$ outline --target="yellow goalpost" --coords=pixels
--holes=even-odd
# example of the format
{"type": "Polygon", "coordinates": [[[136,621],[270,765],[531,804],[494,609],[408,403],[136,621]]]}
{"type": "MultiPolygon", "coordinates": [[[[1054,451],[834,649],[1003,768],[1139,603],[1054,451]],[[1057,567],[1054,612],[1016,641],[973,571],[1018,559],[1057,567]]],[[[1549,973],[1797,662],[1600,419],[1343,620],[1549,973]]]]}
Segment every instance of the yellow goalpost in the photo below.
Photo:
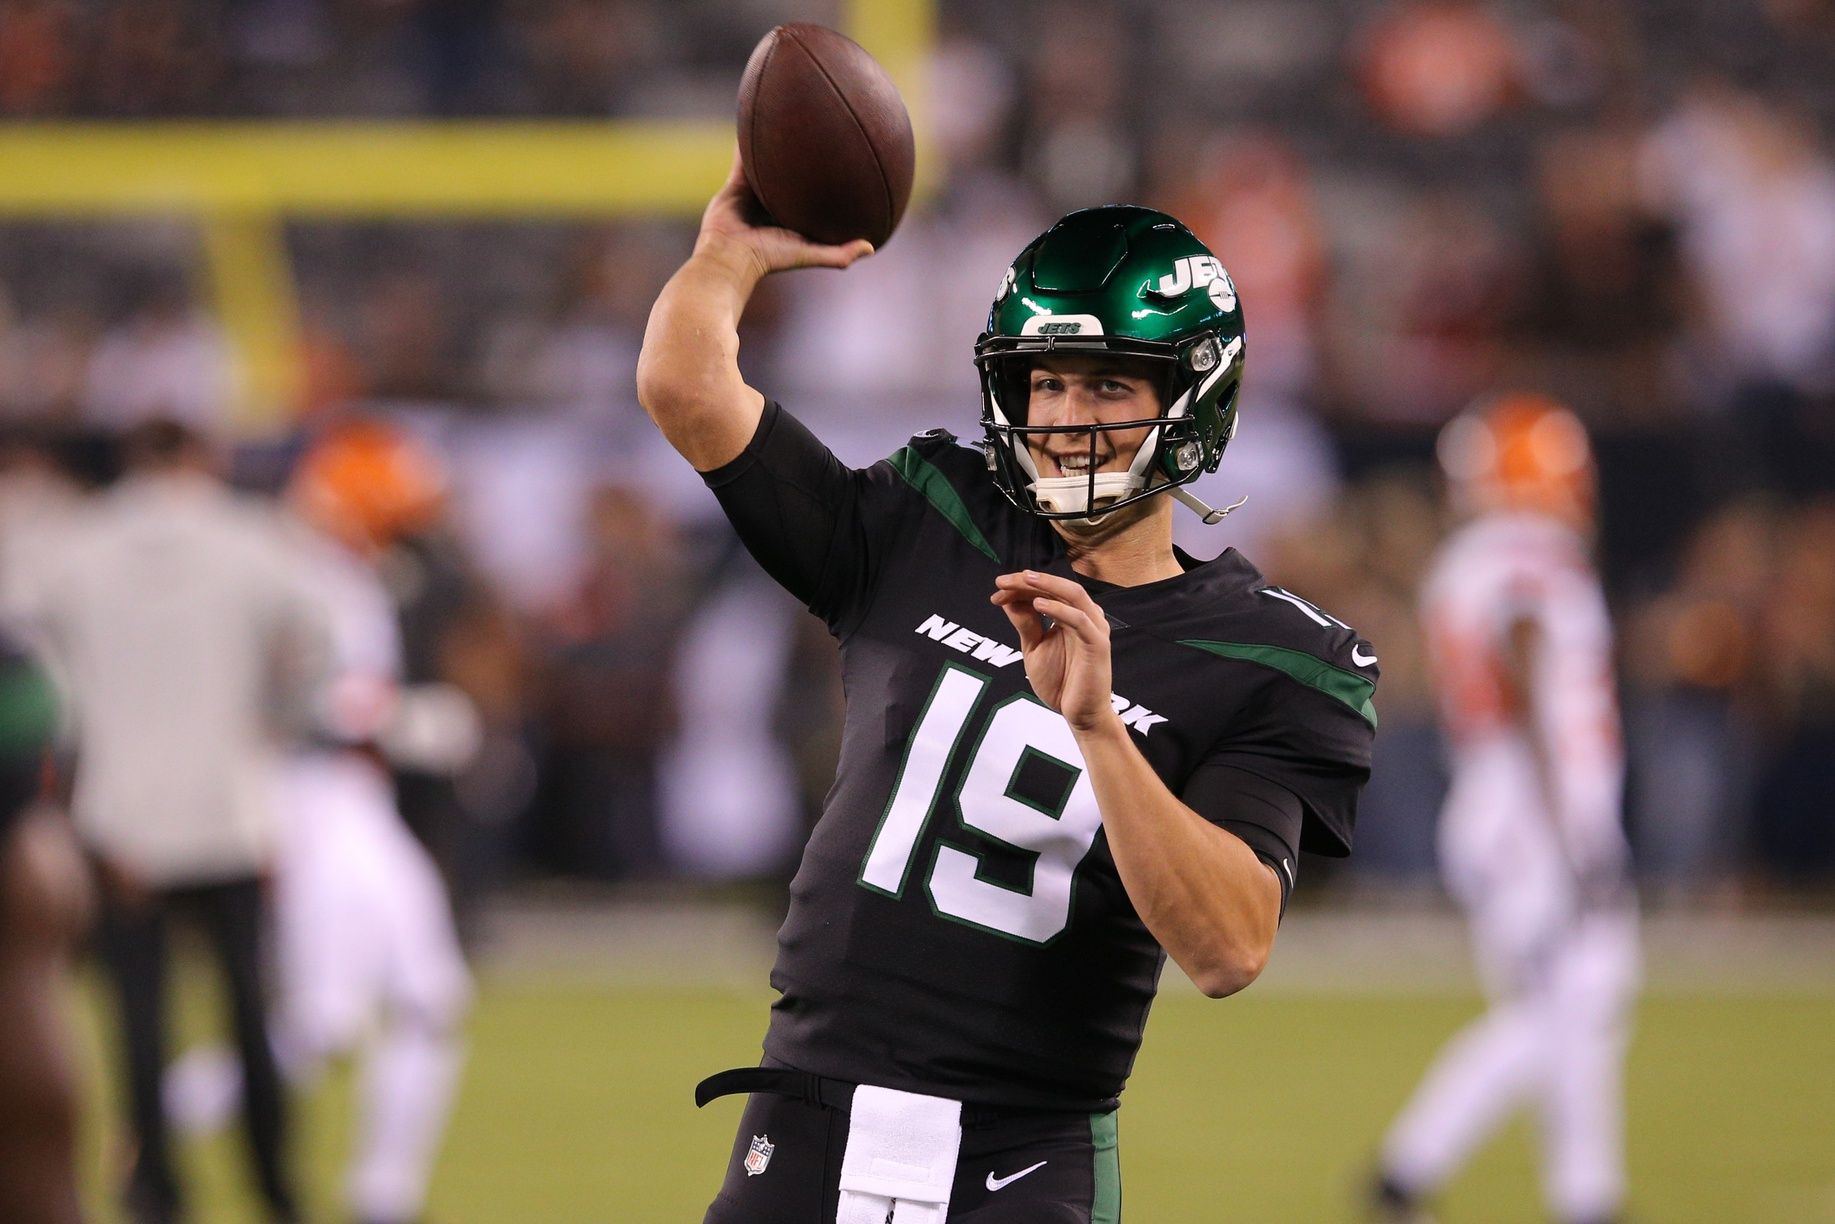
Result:
{"type": "MultiPolygon", "coordinates": [[[[421,122],[318,121],[35,123],[0,125],[0,219],[85,219],[185,216],[198,221],[211,298],[238,358],[242,382],[234,418],[246,431],[259,432],[285,421],[302,391],[298,305],[283,229],[289,219],[578,218],[697,215],[726,172],[733,145],[732,122],[724,120],[425,121],[421,122]]],[[[923,64],[935,34],[934,0],[841,0],[842,28],[886,65],[921,125],[923,64]]]]}

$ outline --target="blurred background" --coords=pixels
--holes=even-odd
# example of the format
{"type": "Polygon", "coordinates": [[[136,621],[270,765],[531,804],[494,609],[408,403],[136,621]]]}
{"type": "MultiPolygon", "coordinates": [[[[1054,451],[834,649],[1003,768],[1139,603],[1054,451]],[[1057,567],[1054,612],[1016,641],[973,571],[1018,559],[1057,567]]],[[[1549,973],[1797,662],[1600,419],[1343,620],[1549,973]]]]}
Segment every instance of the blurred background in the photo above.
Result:
{"type": "MultiPolygon", "coordinates": [[[[1432,831],[1443,778],[1413,601],[1441,525],[1432,449],[1438,427],[1483,392],[1537,388],[1569,403],[1593,431],[1603,492],[1599,559],[1617,623],[1631,778],[1626,816],[1652,932],[1652,982],[1680,1011],[1634,1057],[1632,1206],[1646,1219],[1835,1219],[1835,1011],[1835,200],[1835,6],[1824,0],[1153,0],[972,3],[967,0],[0,0],[0,594],[26,588],[61,527],[116,474],[115,440],[136,422],[176,417],[221,443],[240,488],[274,497],[312,437],[352,415],[390,420],[438,458],[445,484],[438,518],[393,543],[381,565],[401,615],[409,679],[457,685],[477,707],[482,747],[457,776],[399,778],[404,814],[445,872],[484,986],[459,1118],[434,1201],[447,1219],[681,1219],[708,1195],[730,1126],[684,1108],[695,1075],[749,1059],[763,1025],[763,968],[782,888],[832,773],[840,700],[829,640],[744,557],[697,477],[656,438],[635,401],[632,376],[649,302],[689,249],[700,205],[725,173],[735,86],[750,47],[773,23],[813,19],[850,31],[889,65],[914,107],[922,161],[920,198],[887,249],[845,276],[803,272],[768,283],[747,317],[741,365],[851,462],[865,465],[931,425],[974,437],[979,406],[970,350],[1006,262],[1063,210],[1132,201],[1177,214],[1218,252],[1242,292],[1250,342],[1240,436],[1199,495],[1248,504],[1219,528],[1181,525],[1181,543],[1202,558],[1238,546],[1270,576],[1355,624],[1383,656],[1378,756],[1352,860],[1306,866],[1264,1000],[1193,1013],[1194,1052],[1233,1047],[1234,1010],[1285,1050],[1281,1078],[1398,1064],[1333,1131],[1331,1167],[1352,1170],[1471,987],[1436,884],[1432,831]],[[591,1068],[574,1116],[593,1202],[495,1205],[477,1169],[500,1155],[488,1085],[523,1082],[547,989],[582,993],[563,1044],[591,1068]],[[1734,1101],[1688,1109],[1703,1064],[1765,1045],[1769,1025],[1798,1062],[1763,1106],[1767,1071],[1742,1072],[1751,1114],[1805,1118],[1797,1163],[1668,1166],[1748,1125],[1734,1101]],[[740,997],[718,1039],[678,1042],[682,1080],[652,1085],[673,1137],[606,1129],[629,1102],[625,1064],[664,1004],[705,1019],[740,997]],[[652,1199],[637,1151],[664,1151],[683,1168],[682,1200],[652,1199]],[[1352,1066],[1309,1053],[1363,1034],[1352,1066]],[[1692,1176],[1723,1191],[1652,1192],[1651,1182],[1692,1176]]],[[[1527,1149],[1484,1167],[1463,1219],[1536,1219],[1527,1149]]],[[[1344,1185],[1297,1192],[1277,1178],[1248,1219],[1348,1219],[1344,1185]]],[[[1150,1197],[1177,1140],[1125,1150],[1149,1220],[1222,1218],[1150,1197]]],[[[1296,1130],[1274,1124],[1267,1147],[1304,1162],[1296,1130]]],[[[108,1141],[94,1138],[91,1178],[107,1185],[108,1141]]],[[[1238,1160],[1221,1133],[1191,1159],[1238,1160]]],[[[1160,1095],[1140,1105],[1173,1113],[1171,1055],[1160,1095]]]]}

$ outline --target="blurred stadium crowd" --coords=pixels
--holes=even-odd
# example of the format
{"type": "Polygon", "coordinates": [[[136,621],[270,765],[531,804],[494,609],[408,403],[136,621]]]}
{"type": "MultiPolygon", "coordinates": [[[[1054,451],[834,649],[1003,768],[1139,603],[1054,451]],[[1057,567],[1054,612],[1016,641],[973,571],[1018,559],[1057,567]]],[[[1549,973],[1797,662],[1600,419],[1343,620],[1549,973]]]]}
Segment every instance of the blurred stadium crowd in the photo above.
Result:
{"type": "MultiPolygon", "coordinates": [[[[1413,603],[1422,565],[1441,531],[1431,456],[1436,428],[1477,395],[1540,388],[1570,403],[1594,432],[1602,468],[1602,566],[1619,621],[1638,867],[1657,895],[1723,900],[1835,879],[1835,164],[1835,4],[1379,0],[975,4],[944,0],[920,138],[938,187],[883,252],[850,274],[785,277],[749,314],[743,365],[851,461],[865,464],[932,424],[977,434],[972,344],[1006,261],[1062,210],[1126,198],[1173,211],[1220,253],[1240,288],[1250,332],[1243,430],[1209,489],[1249,503],[1222,528],[1180,528],[1199,556],[1236,544],[1272,576],[1352,621],[1383,653],[1382,726],[1357,857],[1329,877],[1332,889],[1429,877],[1440,770],[1413,603]]],[[[480,708],[485,749],[458,779],[405,779],[404,802],[469,895],[516,871],[623,880],[767,875],[785,868],[830,776],[839,703],[826,639],[740,556],[710,497],[652,434],[634,399],[633,368],[648,304],[693,237],[691,223],[299,223],[287,232],[304,311],[307,387],[284,431],[251,437],[230,414],[235,357],[200,282],[197,233],[183,222],[0,223],[0,545],[8,581],[111,474],[110,439],[130,424],[171,416],[223,439],[244,488],[273,493],[311,434],[350,413],[394,420],[441,461],[447,489],[439,522],[397,542],[386,567],[406,625],[409,678],[456,683],[480,708]]],[[[776,20],[837,20],[828,6],[552,0],[7,0],[0,4],[0,114],[9,119],[171,118],[725,115],[747,50],[776,20]]]]}

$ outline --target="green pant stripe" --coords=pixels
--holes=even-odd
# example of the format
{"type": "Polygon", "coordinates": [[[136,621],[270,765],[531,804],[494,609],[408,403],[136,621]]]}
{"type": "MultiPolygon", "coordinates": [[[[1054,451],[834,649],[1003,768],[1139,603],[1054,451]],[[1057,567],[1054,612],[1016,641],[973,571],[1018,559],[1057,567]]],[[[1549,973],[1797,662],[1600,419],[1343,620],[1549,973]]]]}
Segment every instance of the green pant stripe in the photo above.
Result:
{"type": "Polygon", "coordinates": [[[1117,1111],[1090,1115],[1090,1129],[1093,1152],[1093,1188],[1091,1224],[1119,1224],[1121,1213],[1121,1183],[1118,1144],[1117,1111]]]}

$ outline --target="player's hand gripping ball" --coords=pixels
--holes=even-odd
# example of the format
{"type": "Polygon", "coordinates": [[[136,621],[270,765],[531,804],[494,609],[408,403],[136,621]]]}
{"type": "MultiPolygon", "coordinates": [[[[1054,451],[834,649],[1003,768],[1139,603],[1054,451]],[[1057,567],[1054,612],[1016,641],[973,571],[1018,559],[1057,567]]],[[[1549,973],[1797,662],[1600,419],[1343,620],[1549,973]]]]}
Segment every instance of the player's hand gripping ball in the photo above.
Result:
{"type": "Polygon", "coordinates": [[[774,222],[821,244],[839,244],[862,237],[880,247],[897,227],[909,200],[914,177],[915,147],[909,115],[889,75],[861,46],[829,28],[809,23],[790,23],[773,28],[756,47],[743,74],[738,101],[738,143],[746,182],[774,222]]]}

